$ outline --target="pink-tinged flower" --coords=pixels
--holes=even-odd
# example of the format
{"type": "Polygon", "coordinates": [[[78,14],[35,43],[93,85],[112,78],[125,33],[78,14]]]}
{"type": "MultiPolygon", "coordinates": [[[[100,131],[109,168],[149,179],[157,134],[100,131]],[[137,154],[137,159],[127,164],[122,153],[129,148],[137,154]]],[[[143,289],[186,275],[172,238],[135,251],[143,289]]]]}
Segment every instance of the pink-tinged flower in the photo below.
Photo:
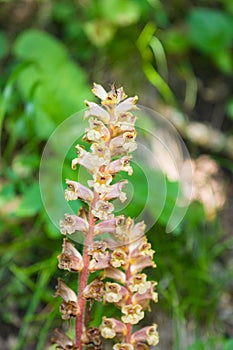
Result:
{"type": "Polygon", "coordinates": [[[135,224],[132,230],[132,235],[134,239],[138,239],[138,238],[142,237],[143,234],[145,230],[146,225],[145,225],[144,221],[142,221],[140,222],[135,224]]]}
{"type": "Polygon", "coordinates": [[[145,226],[146,228],[144,221],[142,221],[135,224],[134,223],[130,226],[129,231],[129,239],[130,247],[129,245],[130,256],[138,256],[139,254],[139,248],[144,240],[144,239],[147,241],[146,237],[144,236],[145,226]]]}
{"type": "Polygon", "coordinates": [[[151,284],[151,281],[147,281],[147,275],[143,273],[142,274],[138,274],[131,277],[130,279],[129,288],[131,292],[137,292],[140,294],[141,294],[145,293],[148,288],[150,288],[151,284]]]}
{"type": "Polygon", "coordinates": [[[93,86],[94,86],[92,90],[93,94],[103,101],[104,100],[108,97],[108,93],[106,91],[101,85],[94,83],[93,86]]]}
{"type": "Polygon", "coordinates": [[[57,349],[70,350],[78,350],[78,348],[74,343],[72,339],[68,337],[68,336],[58,329],[55,329],[52,336],[51,341],[52,344],[56,344],[57,345],[56,347],[57,349]]]}
{"type": "Polygon", "coordinates": [[[118,267],[125,267],[127,263],[127,256],[126,252],[122,249],[120,248],[116,248],[111,254],[111,258],[110,263],[113,267],[117,268],[118,267]]]}
{"type": "Polygon", "coordinates": [[[127,99],[120,103],[115,107],[115,114],[119,115],[117,114],[128,112],[128,111],[138,109],[138,106],[137,108],[136,104],[138,100],[138,97],[136,96],[128,98],[127,99]]]}
{"type": "Polygon", "coordinates": [[[65,220],[61,220],[60,223],[60,230],[62,234],[71,234],[77,231],[82,232],[87,232],[89,227],[88,222],[84,219],[76,215],[65,214],[65,220]]]}
{"type": "Polygon", "coordinates": [[[106,162],[105,158],[101,156],[100,158],[98,155],[97,155],[90,153],[86,151],[79,145],[77,145],[76,148],[77,148],[79,157],[72,160],[72,169],[75,170],[77,165],[81,165],[85,167],[88,170],[93,173],[96,173],[102,165],[104,165],[106,162]]]}
{"type": "Polygon", "coordinates": [[[127,289],[124,287],[116,283],[112,282],[106,282],[105,287],[105,293],[104,300],[110,303],[118,303],[123,300],[125,301],[127,299],[128,293],[127,289]]]}
{"type": "Polygon", "coordinates": [[[89,262],[89,266],[88,268],[90,272],[94,272],[95,271],[104,269],[108,267],[109,266],[110,258],[110,251],[109,253],[106,249],[106,243],[104,242],[99,242],[97,240],[89,250],[88,254],[92,256],[92,260],[89,262]]]}
{"type": "Polygon", "coordinates": [[[151,300],[155,302],[155,303],[158,302],[158,293],[154,291],[154,288],[157,283],[155,282],[150,282],[150,284],[144,293],[140,293],[138,292],[133,295],[132,299],[132,303],[135,304],[139,304],[142,306],[143,310],[148,309],[150,310],[150,305],[149,307],[150,301],[151,300]]]}
{"type": "Polygon", "coordinates": [[[109,267],[105,269],[103,273],[103,278],[110,278],[120,283],[125,284],[126,278],[126,276],[124,272],[118,269],[111,267],[109,267]]]}
{"type": "Polygon", "coordinates": [[[136,135],[136,134],[135,130],[131,131],[128,131],[112,139],[110,143],[110,148],[112,156],[120,155],[126,153],[133,152],[137,147],[137,145],[135,141],[136,135]]]}
{"type": "Polygon", "coordinates": [[[105,233],[109,233],[110,234],[115,233],[117,224],[119,221],[121,217],[120,216],[118,217],[114,217],[113,219],[109,220],[102,221],[98,223],[94,226],[94,234],[95,236],[100,235],[105,233]]]}
{"type": "Polygon", "coordinates": [[[92,201],[93,201],[94,195],[92,191],[88,188],[78,182],[69,180],[67,178],[66,183],[68,186],[68,187],[65,191],[65,198],[67,201],[72,200],[82,199],[84,201],[88,203],[92,201]]]}
{"type": "Polygon", "coordinates": [[[77,250],[71,242],[70,243],[67,239],[63,239],[63,247],[62,252],[58,257],[59,265],[58,263],[58,268],[70,271],[78,271],[80,272],[83,268],[83,260],[82,256],[77,250]]]}
{"type": "Polygon", "coordinates": [[[140,305],[136,305],[131,304],[127,305],[124,305],[121,310],[124,315],[121,318],[124,323],[137,324],[140,320],[144,318],[144,313],[142,310],[142,306],[140,305]]]}
{"type": "Polygon", "coordinates": [[[110,134],[109,129],[105,126],[103,122],[95,118],[91,118],[90,117],[89,122],[90,127],[86,129],[86,135],[84,136],[84,140],[87,139],[87,140],[96,142],[105,141],[105,142],[109,140],[110,138],[110,134]]]}
{"type": "Polygon", "coordinates": [[[91,283],[86,286],[83,292],[83,297],[87,299],[96,299],[94,300],[101,302],[104,294],[104,284],[99,278],[95,278],[91,283]]]}
{"type": "Polygon", "coordinates": [[[92,152],[92,155],[97,156],[101,165],[106,165],[110,162],[111,158],[111,153],[109,149],[109,147],[107,147],[105,143],[93,143],[90,148],[92,152]]]}
{"type": "Polygon", "coordinates": [[[101,195],[103,193],[107,192],[110,184],[112,182],[112,178],[111,174],[103,173],[104,172],[99,172],[95,174],[94,173],[93,178],[95,180],[90,180],[89,179],[88,184],[90,187],[94,187],[94,190],[101,195]]]}
{"type": "Polygon", "coordinates": [[[147,267],[151,267],[155,268],[156,266],[156,264],[155,264],[150,256],[139,256],[139,257],[132,259],[131,260],[131,267],[130,265],[131,273],[134,274],[135,274],[141,271],[145,268],[147,267]]]}
{"type": "Polygon", "coordinates": [[[114,207],[112,203],[109,203],[108,201],[98,200],[94,208],[92,209],[92,213],[95,217],[100,219],[101,220],[110,220],[114,218],[114,215],[111,213],[114,211],[114,207]]]}
{"type": "Polygon", "coordinates": [[[115,337],[116,336],[125,336],[127,332],[127,329],[125,324],[118,320],[113,318],[109,318],[103,317],[102,322],[99,328],[100,328],[101,334],[105,339],[111,339],[115,337]]]}
{"type": "Polygon", "coordinates": [[[103,123],[108,124],[110,121],[110,116],[108,112],[103,108],[99,106],[99,105],[93,102],[90,102],[86,100],[84,101],[88,108],[84,115],[84,118],[86,118],[90,116],[96,117],[102,121],[103,123]]]}
{"type": "Polygon", "coordinates": [[[116,231],[116,237],[121,241],[123,245],[126,244],[130,244],[129,248],[130,256],[138,256],[138,246],[141,245],[142,241],[142,237],[144,233],[145,225],[143,221],[136,224],[134,224],[134,220],[129,217],[121,221],[119,225],[117,226],[116,231]],[[136,251],[136,254],[133,253],[136,251]]]}
{"type": "MultiPolygon", "coordinates": [[[[136,240],[132,241],[130,246],[129,249],[130,254],[129,252],[131,258],[141,256],[149,256],[152,258],[153,258],[154,250],[151,249],[151,245],[152,244],[148,243],[146,236],[143,236],[145,226],[143,222],[136,224],[138,225],[142,223],[140,231],[139,229],[137,235],[138,233],[139,238],[136,240]]],[[[134,229],[131,235],[133,236],[135,231],[134,229]]],[[[137,227],[140,228],[140,226],[137,227]]]]}
{"type": "Polygon", "coordinates": [[[122,191],[123,187],[129,182],[126,180],[122,180],[113,185],[106,188],[106,192],[101,194],[101,199],[106,200],[111,200],[117,198],[123,203],[127,198],[125,193],[123,192],[122,191]]]}
{"type": "Polygon", "coordinates": [[[99,254],[99,256],[97,256],[90,261],[89,264],[88,270],[92,273],[96,271],[101,270],[108,268],[109,264],[110,257],[109,253],[105,253],[107,254],[99,254]]]}
{"type": "Polygon", "coordinates": [[[115,125],[121,132],[130,131],[134,131],[135,127],[134,125],[135,125],[136,118],[133,114],[129,112],[124,112],[126,113],[120,113],[118,116],[117,123],[116,121],[115,125]]]}
{"type": "Polygon", "coordinates": [[[130,167],[130,162],[131,156],[125,156],[121,158],[113,161],[108,165],[107,165],[105,170],[111,174],[115,174],[121,171],[123,171],[127,172],[129,176],[131,176],[133,172],[133,170],[131,166],[130,167]]]}
{"type": "Polygon", "coordinates": [[[54,295],[54,297],[60,296],[64,299],[60,307],[60,311],[62,315],[62,319],[67,320],[72,316],[74,317],[80,314],[80,309],[78,303],[78,299],[76,293],[63,282],[62,279],[58,278],[58,282],[57,289],[54,295]]]}
{"type": "Polygon", "coordinates": [[[128,244],[129,246],[129,254],[130,258],[134,257],[138,257],[140,255],[139,248],[143,241],[143,237],[145,228],[145,225],[143,221],[138,223],[135,225],[133,220],[129,217],[128,217],[117,226],[116,231],[115,237],[120,241],[122,245],[128,244]]]}
{"type": "Polygon", "coordinates": [[[134,348],[132,344],[126,343],[118,343],[113,346],[113,350],[134,350],[134,348]]]}
{"type": "Polygon", "coordinates": [[[131,338],[132,343],[138,344],[136,343],[140,342],[146,342],[150,345],[152,346],[156,346],[159,342],[159,335],[157,331],[157,324],[153,324],[152,326],[145,327],[134,333],[131,338]]]}
{"type": "Polygon", "coordinates": [[[88,251],[88,255],[93,255],[91,256],[95,257],[95,254],[104,253],[105,253],[108,247],[106,243],[107,242],[101,241],[94,241],[92,245],[89,247],[88,251]]]}

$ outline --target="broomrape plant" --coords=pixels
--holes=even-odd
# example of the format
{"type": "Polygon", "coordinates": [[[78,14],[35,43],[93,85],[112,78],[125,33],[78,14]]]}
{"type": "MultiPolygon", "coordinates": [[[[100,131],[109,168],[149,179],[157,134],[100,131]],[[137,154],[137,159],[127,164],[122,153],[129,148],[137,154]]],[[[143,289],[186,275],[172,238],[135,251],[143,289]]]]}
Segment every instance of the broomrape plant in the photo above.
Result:
{"type": "Polygon", "coordinates": [[[112,339],[114,350],[142,350],[157,345],[159,338],[156,324],[139,329],[138,323],[144,318],[145,310],[150,309],[150,300],[157,302],[158,296],[155,290],[156,282],[147,280],[147,275],[141,271],[147,267],[155,267],[153,260],[154,252],[144,233],[145,229],[144,222],[135,223],[133,219],[123,215],[115,216],[112,200],[117,198],[123,203],[126,199],[126,195],[122,190],[128,181],[124,180],[112,183],[117,173],[124,171],[132,176],[133,170],[130,164],[131,157],[130,153],[137,149],[135,124],[136,118],[131,111],[136,109],[137,96],[128,98],[122,88],[117,89],[113,86],[109,93],[101,86],[95,83],[92,92],[101,100],[101,106],[93,102],[85,101],[88,108],[83,117],[89,118],[89,126],[85,131],[84,140],[90,144],[90,151],[85,150],[80,144],[76,146],[78,156],[72,162],[72,168],[76,169],[77,165],[84,166],[92,176],[92,180],[87,181],[88,187],[76,181],[66,180],[65,200],[74,201],[80,199],[85,203],[76,215],[66,214],[65,219],[60,222],[60,232],[65,236],[61,253],[58,257],[58,268],[77,273],[79,277],[77,294],[59,278],[55,295],[62,298],[60,309],[62,319],[67,320],[73,317],[76,323],[76,337],[74,341],[61,331],[56,329],[51,340],[57,348],[66,350],[103,349],[103,338],[112,339]],[[121,317],[117,319],[103,316],[102,321],[98,328],[89,326],[89,318],[87,312],[92,306],[93,302],[114,304],[121,311],[121,317]],[[71,241],[72,235],[78,231],[84,236],[84,244],[83,253],[79,252],[71,241]]]}

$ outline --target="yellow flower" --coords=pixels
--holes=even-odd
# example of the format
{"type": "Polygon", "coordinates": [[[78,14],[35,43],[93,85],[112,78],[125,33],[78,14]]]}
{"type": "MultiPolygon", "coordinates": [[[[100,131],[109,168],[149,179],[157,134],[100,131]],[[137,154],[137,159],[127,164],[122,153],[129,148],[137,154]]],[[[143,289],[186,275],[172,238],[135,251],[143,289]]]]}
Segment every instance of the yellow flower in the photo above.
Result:
{"type": "Polygon", "coordinates": [[[107,339],[107,338],[111,339],[113,338],[117,335],[126,335],[127,331],[126,325],[120,321],[116,319],[103,317],[102,322],[100,326],[101,335],[105,338],[107,339]]]}
{"type": "Polygon", "coordinates": [[[93,180],[89,180],[88,183],[89,186],[94,188],[94,190],[100,194],[105,193],[108,191],[109,186],[112,181],[112,177],[111,174],[104,173],[100,171],[93,175],[93,180]]]}
{"type": "Polygon", "coordinates": [[[119,302],[124,300],[127,298],[128,294],[128,292],[126,288],[116,283],[112,282],[106,282],[105,286],[106,290],[105,297],[104,296],[106,302],[113,303],[118,303],[118,305],[120,304],[119,302]]]}
{"type": "Polygon", "coordinates": [[[128,305],[124,305],[121,310],[123,314],[125,314],[126,315],[121,317],[123,318],[121,318],[124,323],[137,324],[140,320],[144,318],[144,313],[142,310],[142,309],[141,305],[134,305],[130,304],[128,305]]]}
{"type": "Polygon", "coordinates": [[[132,292],[137,292],[140,294],[141,294],[145,293],[148,288],[150,288],[151,283],[150,281],[146,281],[147,276],[145,275],[147,274],[141,273],[143,274],[138,274],[134,276],[131,277],[130,282],[129,288],[131,291],[132,292]]]}
{"type": "Polygon", "coordinates": [[[159,340],[159,335],[157,331],[157,326],[155,323],[154,325],[148,328],[147,333],[147,339],[146,339],[149,345],[157,346],[156,345],[158,344],[159,340]]]}
{"type": "Polygon", "coordinates": [[[116,249],[112,252],[111,257],[110,263],[113,267],[117,268],[118,267],[125,266],[127,261],[127,255],[123,249],[119,248],[117,249],[116,249]]]}

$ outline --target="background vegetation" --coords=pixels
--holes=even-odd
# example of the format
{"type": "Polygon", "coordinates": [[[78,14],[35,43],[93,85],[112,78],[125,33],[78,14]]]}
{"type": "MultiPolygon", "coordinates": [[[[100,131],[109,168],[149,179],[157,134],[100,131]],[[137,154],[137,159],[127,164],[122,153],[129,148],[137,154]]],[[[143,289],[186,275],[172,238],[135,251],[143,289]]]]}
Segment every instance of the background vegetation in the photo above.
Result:
{"type": "MultiPolygon", "coordinates": [[[[176,0],[170,1],[148,0],[40,0],[9,1],[0,1],[0,122],[1,144],[0,211],[0,243],[1,327],[0,348],[6,350],[40,350],[48,348],[50,331],[61,324],[58,314],[58,301],[52,298],[58,274],[56,258],[61,248],[61,238],[44,211],[38,184],[38,171],[43,148],[52,131],[66,118],[84,107],[83,98],[90,98],[90,90],[93,80],[107,87],[113,82],[124,87],[129,95],[139,94],[140,103],[161,112],[175,124],[189,148],[195,169],[194,178],[197,193],[182,224],[172,234],[164,234],[164,228],[175,202],[175,184],[168,180],[168,192],[165,207],[160,218],[150,233],[150,239],[157,252],[156,261],[158,268],[153,278],[159,280],[160,303],[152,311],[151,316],[159,325],[161,340],[159,349],[187,350],[218,349],[229,350],[233,348],[233,301],[232,218],[233,122],[233,103],[232,86],[233,64],[233,3],[227,0],[176,0]]],[[[95,316],[102,314],[99,308],[95,316]]]]}

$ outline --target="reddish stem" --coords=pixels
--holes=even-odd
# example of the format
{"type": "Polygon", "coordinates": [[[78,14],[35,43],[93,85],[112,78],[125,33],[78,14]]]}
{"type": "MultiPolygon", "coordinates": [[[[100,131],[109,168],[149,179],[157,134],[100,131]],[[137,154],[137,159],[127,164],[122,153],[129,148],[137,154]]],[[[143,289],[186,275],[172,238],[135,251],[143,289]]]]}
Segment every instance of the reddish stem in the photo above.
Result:
{"type": "MultiPolygon", "coordinates": [[[[132,302],[132,294],[129,288],[128,289],[129,282],[131,277],[130,264],[129,264],[126,271],[126,285],[128,290],[129,296],[127,300],[127,304],[131,304],[132,302]]],[[[126,325],[127,329],[126,342],[126,343],[130,343],[132,332],[132,324],[128,323],[126,325]]]]}
{"type": "MultiPolygon", "coordinates": [[[[95,219],[92,213],[90,207],[89,218],[89,230],[87,234],[86,235],[84,244],[83,259],[84,267],[79,276],[78,293],[78,302],[80,310],[80,315],[76,316],[76,346],[77,346],[79,350],[83,350],[81,339],[82,334],[83,330],[83,326],[85,323],[85,319],[86,299],[82,296],[85,288],[87,284],[89,272],[88,270],[90,258],[90,255],[88,254],[88,250],[91,245],[92,246],[94,229],[95,219]]],[[[92,206],[93,205],[94,206],[98,199],[98,193],[94,193],[94,198],[92,206]]]]}

